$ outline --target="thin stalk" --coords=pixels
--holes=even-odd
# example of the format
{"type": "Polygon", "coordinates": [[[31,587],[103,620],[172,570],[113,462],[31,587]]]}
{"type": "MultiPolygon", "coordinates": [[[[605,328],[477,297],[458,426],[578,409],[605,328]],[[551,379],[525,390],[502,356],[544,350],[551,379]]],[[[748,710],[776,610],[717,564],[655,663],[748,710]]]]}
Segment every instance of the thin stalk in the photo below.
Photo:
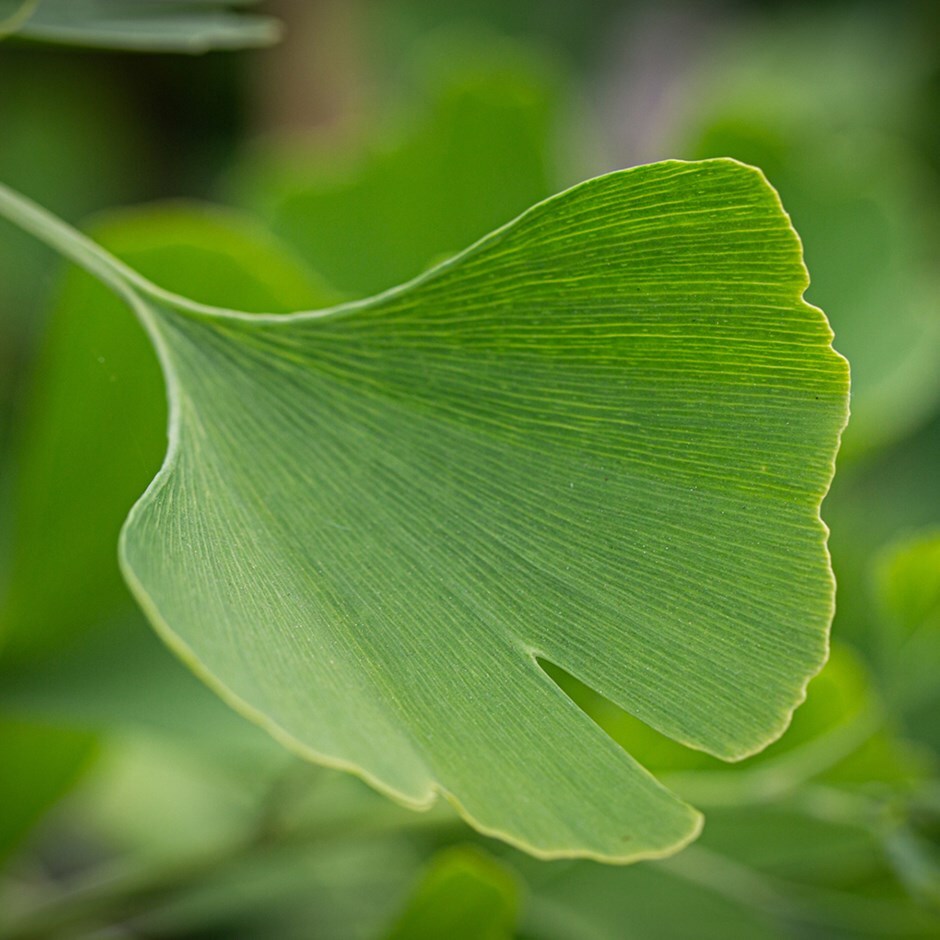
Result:
{"type": "MultiPolygon", "coordinates": [[[[145,278],[94,241],[35,202],[0,182],[0,216],[38,239],[106,284],[128,303],[153,335],[152,320],[146,300],[156,301],[162,308],[201,318],[240,320],[285,319],[281,314],[251,314],[200,303],[162,288],[145,278]]],[[[311,311],[293,315],[320,317],[327,313],[351,310],[370,302],[366,301],[318,311],[311,311]]]]}
{"type": "Polygon", "coordinates": [[[133,288],[151,294],[155,287],[96,243],[31,200],[0,182],[0,214],[13,224],[42,241],[61,255],[71,260],[105,283],[125,299],[132,303],[133,288]]]}

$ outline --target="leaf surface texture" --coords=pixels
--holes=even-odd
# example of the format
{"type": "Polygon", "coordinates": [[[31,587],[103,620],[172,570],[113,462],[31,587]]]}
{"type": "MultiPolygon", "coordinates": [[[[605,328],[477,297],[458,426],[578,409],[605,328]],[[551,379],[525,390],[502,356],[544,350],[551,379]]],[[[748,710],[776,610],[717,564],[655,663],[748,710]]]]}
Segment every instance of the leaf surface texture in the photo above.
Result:
{"type": "Polygon", "coordinates": [[[780,734],[826,656],[834,590],[819,513],[846,414],[848,375],[823,314],[801,300],[807,281],[798,240],[775,193],[758,171],[729,160],[661,163],[599,177],[552,198],[415,281],[366,301],[309,313],[267,317],[205,307],[167,293],[81,245],[69,251],[127,295],[151,331],[167,376],[171,406],[169,454],[161,472],[130,514],[120,542],[124,574],[161,635],[228,701],[306,757],[349,769],[409,806],[427,807],[442,793],[477,827],[544,857],[582,855],[621,862],[673,852],[696,835],[701,816],[658,783],[570,700],[539,664],[550,662],[675,741],[733,760],[754,753],[780,734]]]}

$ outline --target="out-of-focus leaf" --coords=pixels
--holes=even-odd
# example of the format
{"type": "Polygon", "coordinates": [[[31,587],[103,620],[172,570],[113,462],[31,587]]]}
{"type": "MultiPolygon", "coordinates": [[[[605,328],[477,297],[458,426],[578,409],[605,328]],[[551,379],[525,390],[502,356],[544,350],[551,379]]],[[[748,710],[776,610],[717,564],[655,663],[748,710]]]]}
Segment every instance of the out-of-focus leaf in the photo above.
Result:
{"type": "Polygon", "coordinates": [[[830,545],[839,586],[839,598],[833,635],[850,640],[872,656],[877,658],[884,631],[883,614],[872,595],[872,561],[892,544],[909,537],[910,533],[936,526],[940,520],[940,487],[935,485],[940,458],[940,412],[930,422],[891,448],[870,454],[863,460],[844,462],[825,503],[825,515],[831,530],[830,545]]]}
{"type": "Polygon", "coordinates": [[[386,935],[386,940],[434,940],[445,937],[455,940],[508,940],[512,937],[519,904],[519,885],[517,880],[503,865],[479,850],[471,847],[449,848],[436,857],[417,885],[404,909],[386,935]]]}
{"type": "Polygon", "coordinates": [[[881,561],[877,573],[884,619],[881,653],[890,699],[905,717],[911,730],[940,752],[940,531],[934,530],[905,540],[891,547],[881,561]]]}
{"type": "MultiPolygon", "coordinates": [[[[104,206],[124,204],[140,197],[150,164],[126,89],[115,87],[97,61],[76,63],[63,57],[14,54],[4,46],[0,66],[0,178],[26,192],[41,192],[48,205],[66,220],[75,221],[104,206]]],[[[15,229],[0,224],[0,594],[6,577],[2,568],[9,550],[13,468],[10,463],[11,437],[21,403],[32,354],[45,325],[53,281],[50,275],[50,258],[44,247],[15,229]]]]}
{"type": "Polygon", "coordinates": [[[389,127],[378,139],[355,145],[271,142],[259,148],[236,168],[229,189],[232,199],[263,216],[275,232],[291,243],[328,281],[353,296],[365,296],[404,282],[447,254],[454,254],[551,192],[551,141],[557,95],[549,67],[515,47],[495,40],[488,51],[449,42],[429,56],[422,82],[429,90],[422,111],[400,128],[389,127]]]}
{"type": "Polygon", "coordinates": [[[905,639],[914,641],[920,632],[940,642],[940,531],[931,531],[894,546],[883,560],[878,573],[884,608],[892,628],[900,632],[905,639]]]}
{"type": "MultiPolygon", "coordinates": [[[[278,40],[280,32],[277,22],[269,17],[239,15],[232,9],[253,0],[30,0],[8,16],[6,33],[34,41],[90,47],[156,52],[202,53],[214,49],[232,49],[270,45],[278,40]]],[[[0,37],[5,34],[0,21],[0,37]]]]}
{"type": "Polygon", "coordinates": [[[96,739],[92,734],[41,724],[2,717],[0,721],[0,863],[13,850],[48,809],[73,786],[81,773],[90,763],[96,751],[96,739]]]}
{"type": "MultiPolygon", "coordinates": [[[[115,546],[123,517],[159,465],[165,442],[165,393],[152,350],[140,326],[116,298],[86,273],[72,270],[66,276],[33,381],[33,397],[23,416],[16,456],[17,478],[11,501],[14,510],[10,538],[10,568],[0,610],[0,638],[6,637],[5,657],[19,657],[47,650],[91,627],[111,620],[131,603],[118,571],[115,546]]],[[[147,274],[202,301],[238,305],[246,309],[276,312],[329,302],[332,295],[270,236],[239,215],[197,205],[173,204],[118,214],[97,228],[102,241],[147,274]]]]}
{"type": "MultiPolygon", "coordinates": [[[[867,837],[861,829],[852,837],[846,827],[841,830],[818,820],[815,825],[786,827],[786,817],[773,826],[761,821],[755,829],[743,823],[740,832],[745,838],[737,843],[753,850],[755,839],[767,838],[765,866],[772,869],[776,862],[773,839],[779,839],[783,857],[789,856],[794,874],[788,878],[711,850],[703,844],[687,854],[662,863],[661,870],[689,885],[706,889],[737,904],[741,908],[771,918],[776,934],[792,938],[808,936],[848,940],[868,936],[878,937],[935,938],[939,924],[937,917],[911,898],[894,877],[868,833],[866,851],[860,851],[859,842],[867,837]],[[860,853],[854,857],[841,854],[837,857],[817,844],[831,838],[846,853],[860,853]],[[802,851],[807,855],[807,866],[801,871],[792,861],[792,854],[802,851]],[[826,882],[826,867],[817,868],[818,861],[829,855],[828,875],[840,884],[834,887],[826,882]],[[805,842],[794,841],[793,836],[802,837],[805,842]]],[[[735,833],[735,822],[730,820],[731,832],[735,833]]]]}
{"type": "Polygon", "coordinates": [[[598,178],[547,201],[425,276],[367,302],[286,317],[258,316],[203,306],[158,288],[26,201],[0,189],[4,213],[101,276],[134,305],[162,354],[172,403],[169,459],[123,528],[123,571],[161,635],[229,701],[306,757],[354,770],[406,804],[425,808],[442,792],[477,826],[540,855],[588,855],[620,862],[673,851],[696,834],[700,817],[656,782],[567,700],[537,667],[537,656],[557,663],[666,734],[730,760],[753,752],[781,733],[825,652],[833,589],[819,513],[846,413],[847,373],[822,314],[800,299],[806,280],[796,236],[761,173],[731,161],[657,164],[598,178]]]}

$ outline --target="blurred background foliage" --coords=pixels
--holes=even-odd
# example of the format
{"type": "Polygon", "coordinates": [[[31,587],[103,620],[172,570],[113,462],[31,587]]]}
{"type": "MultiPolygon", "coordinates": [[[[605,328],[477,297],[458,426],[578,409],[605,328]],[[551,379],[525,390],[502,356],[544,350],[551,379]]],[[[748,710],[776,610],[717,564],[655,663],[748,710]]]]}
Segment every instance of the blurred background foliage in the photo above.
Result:
{"type": "MultiPolygon", "coordinates": [[[[223,705],[163,648],[132,603],[116,569],[116,537],[124,516],[160,463],[165,441],[163,388],[152,352],[131,315],[101,287],[7,226],[0,229],[0,937],[291,938],[729,938],[932,937],[940,934],[940,94],[940,9],[930,0],[892,4],[497,0],[273,0],[253,12],[279,17],[286,28],[281,46],[197,57],[41,46],[25,33],[0,43],[0,178],[80,225],[158,284],[207,302],[275,312],[317,307],[388,288],[462,248],[550,193],[598,172],[668,157],[732,156],[764,167],[803,237],[812,281],[807,297],[824,308],[853,367],[853,416],[825,512],[839,585],[833,655],[783,739],[755,758],[730,766],[667,740],[558,671],[553,677],[639,760],[708,815],[703,838],[675,858],[620,868],[579,861],[539,862],[469,831],[446,806],[418,815],[389,804],[351,777],[301,763],[223,705]]],[[[124,0],[85,4],[112,17],[124,0]]],[[[268,20],[245,45],[273,39],[268,20]]],[[[169,7],[232,7],[188,0],[169,7]]]]}

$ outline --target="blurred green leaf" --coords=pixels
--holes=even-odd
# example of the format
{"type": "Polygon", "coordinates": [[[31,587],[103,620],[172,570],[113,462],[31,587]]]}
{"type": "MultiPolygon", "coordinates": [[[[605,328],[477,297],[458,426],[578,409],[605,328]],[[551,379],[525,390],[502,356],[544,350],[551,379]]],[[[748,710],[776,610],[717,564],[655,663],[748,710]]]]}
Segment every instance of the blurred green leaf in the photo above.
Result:
{"type": "Polygon", "coordinates": [[[442,792],[480,829],[544,855],[583,854],[623,861],[673,851],[696,834],[699,816],[659,785],[551,685],[537,667],[536,657],[556,661],[658,730],[727,759],[741,758],[780,734],[824,655],[833,592],[818,512],[846,411],[847,375],[821,313],[800,300],[806,277],[794,232],[760,173],[731,161],[659,164],[598,178],[539,205],[450,263],[371,301],[290,317],[262,317],[202,306],[156,287],[24,200],[5,194],[4,212],[96,273],[128,299],[151,331],[164,362],[173,407],[168,461],[124,526],[121,551],[125,574],[160,633],[228,701],[307,757],[352,770],[408,805],[425,808],[442,792]]]}
{"type": "MultiPolygon", "coordinates": [[[[741,819],[741,833],[747,835],[736,843],[751,850],[763,845],[763,868],[702,846],[660,865],[663,871],[692,887],[702,888],[737,905],[741,909],[771,920],[774,936],[854,940],[865,936],[882,937],[928,938],[936,936],[938,919],[911,899],[897,882],[869,834],[819,821],[811,825],[793,825],[794,817],[783,816],[770,826],[768,822],[775,814],[763,812],[765,819],[752,828],[741,819]],[[789,860],[794,877],[782,877],[773,870],[781,858],[789,860]],[[828,855],[830,866],[828,872],[840,885],[826,884],[826,864],[818,864],[828,855]],[[792,855],[805,852],[807,865],[801,870],[792,855]],[[825,842],[830,839],[843,850],[837,855],[828,851],[825,842]],[[867,851],[859,850],[867,842],[867,851]]],[[[728,820],[733,831],[739,820],[728,820]]]]}
{"type": "Polygon", "coordinates": [[[0,862],[4,861],[48,809],[73,786],[82,772],[89,766],[96,751],[96,739],[94,735],[43,724],[12,719],[0,716],[0,862]]]}
{"type": "MultiPolygon", "coordinates": [[[[126,203],[140,197],[151,161],[142,143],[142,135],[127,90],[106,79],[100,62],[86,61],[79,66],[62,56],[18,55],[5,48],[0,56],[0,178],[27,192],[41,192],[49,207],[68,221],[75,221],[103,206],[126,203]],[[87,172],[88,166],[96,167],[94,175],[87,172]]],[[[10,505],[15,468],[10,464],[11,437],[26,384],[26,374],[45,324],[53,283],[46,248],[17,230],[0,223],[0,595],[6,577],[2,569],[11,538],[10,505]]]]}
{"type": "Polygon", "coordinates": [[[940,752],[940,730],[937,725],[940,714],[940,663],[940,531],[934,530],[895,543],[882,557],[877,572],[884,622],[881,653],[890,699],[905,717],[908,727],[940,752]]]}
{"type": "Polygon", "coordinates": [[[519,886],[515,877],[500,863],[474,847],[455,847],[438,854],[419,882],[406,906],[386,935],[387,940],[434,940],[445,937],[455,940],[510,940],[514,935],[513,927],[517,917],[519,886]]]}
{"type": "Polygon", "coordinates": [[[844,888],[866,884],[874,877],[890,872],[877,838],[866,825],[867,819],[824,819],[781,801],[761,806],[727,806],[709,811],[708,838],[703,837],[700,846],[756,870],[793,881],[844,888]]]}
{"type": "MultiPolygon", "coordinates": [[[[34,41],[110,49],[126,49],[135,51],[201,53],[214,49],[265,46],[276,42],[280,34],[276,21],[268,17],[238,15],[231,8],[244,5],[254,0],[28,0],[19,6],[13,5],[5,18],[0,19],[0,36],[11,34],[34,41]]],[[[0,7],[0,18],[4,15],[6,7],[0,7]]]]}
{"type": "MultiPolygon", "coordinates": [[[[373,940],[392,916],[420,864],[416,851],[401,838],[350,833],[341,839],[323,838],[281,839],[267,843],[246,830],[246,840],[233,842],[224,836],[226,808],[206,803],[214,787],[198,772],[193,776],[170,755],[174,765],[152,767],[158,781],[170,783],[166,794],[156,792],[150,779],[117,779],[118,788],[132,784],[122,807],[119,793],[111,794],[115,843],[127,847],[142,838],[142,855],[128,854],[107,868],[80,881],[59,897],[41,900],[13,896],[0,910],[0,932],[8,938],[67,938],[112,932],[116,925],[146,937],[223,936],[230,940],[260,940],[275,936],[284,940],[373,940]],[[154,855],[151,840],[161,819],[166,829],[156,837],[172,850],[154,855]],[[199,845],[197,851],[179,856],[174,836],[199,845]],[[164,801],[174,796],[195,801],[181,809],[164,801]],[[190,813],[207,812],[209,819],[188,817],[190,813]],[[192,821],[194,832],[181,828],[192,821]]],[[[147,759],[138,768],[133,754],[124,753],[121,760],[130,758],[130,771],[146,771],[147,759]]],[[[90,827],[109,832],[108,820],[93,816],[90,827]]]]}
{"type": "Polygon", "coordinates": [[[328,280],[354,297],[366,296],[404,282],[444,256],[457,252],[552,192],[551,152],[558,93],[550,67],[517,47],[493,38],[488,48],[450,38],[427,53],[420,83],[428,90],[420,112],[387,127],[375,140],[338,144],[273,141],[253,151],[235,170],[228,189],[232,199],[264,217],[273,230],[289,242],[328,280]]]}
{"type": "Polygon", "coordinates": [[[918,535],[892,547],[880,564],[878,573],[882,599],[891,628],[899,632],[901,640],[913,641],[920,635],[929,642],[931,635],[935,641],[940,641],[940,530],[918,535]]]}
{"type": "MultiPolygon", "coordinates": [[[[6,637],[5,657],[19,658],[44,652],[88,629],[108,622],[131,603],[118,571],[115,544],[125,514],[158,467],[165,447],[165,394],[154,354],[143,332],[118,299],[87,274],[72,269],[65,278],[33,381],[33,397],[24,413],[18,435],[9,571],[0,609],[0,639],[6,637]]],[[[96,229],[102,242],[152,277],[199,300],[263,311],[283,311],[328,303],[332,295],[273,238],[237,213],[182,202],[113,215],[96,229]]]]}
{"type": "Polygon", "coordinates": [[[878,658],[884,630],[883,614],[873,592],[872,560],[912,532],[936,526],[940,517],[940,488],[935,485],[936,469],[940,464],[940,416],[940,412],[927,424],[890,448],[870,453],[865,459],[845,462],[838,472],[824,509],[831,532],[829,543],[840,589],[833,634],[858,645],[874,663],[878,658]]]}

